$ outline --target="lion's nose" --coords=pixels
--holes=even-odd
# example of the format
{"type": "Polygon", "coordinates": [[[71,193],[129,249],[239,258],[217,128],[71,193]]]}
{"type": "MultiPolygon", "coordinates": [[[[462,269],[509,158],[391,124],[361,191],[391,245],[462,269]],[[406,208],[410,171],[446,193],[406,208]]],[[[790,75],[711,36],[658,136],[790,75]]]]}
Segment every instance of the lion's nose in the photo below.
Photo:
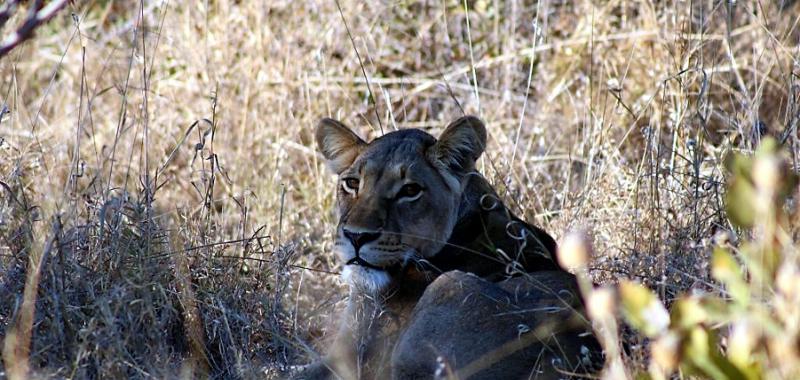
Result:
{"type": "Polygon", "coordinates": [[[355,250],[357,254],[358,253],[359,248],[368,243],[375,240],[380,236],[380,232],[356,232],[345,229],[343,229],[343,234],[349,239],[355,250]]]}

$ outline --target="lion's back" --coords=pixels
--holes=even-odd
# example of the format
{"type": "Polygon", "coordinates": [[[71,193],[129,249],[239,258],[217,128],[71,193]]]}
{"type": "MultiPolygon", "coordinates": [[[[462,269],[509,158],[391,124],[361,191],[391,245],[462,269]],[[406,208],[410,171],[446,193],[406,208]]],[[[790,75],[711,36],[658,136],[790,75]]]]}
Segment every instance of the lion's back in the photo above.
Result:
{"type": "Polygon", "coordinates": [[[573,277],[567,273],[558,271],[544,271],[493,283],[469,273],[453,271],[442,275],[428,287],[415,308],[409,324],[395,346],[392,362],[393,377],[397,379],[431,378],[437,373],[444,376],[453,374],[458,378],[508,379],[537,378],[563,378],[563,372],[575,373],[592,372],[586,364],[598,362],[600,347],[590,334],[584,334],[591,329],[584,321],[579,311],[581,307],[573,277]]]}

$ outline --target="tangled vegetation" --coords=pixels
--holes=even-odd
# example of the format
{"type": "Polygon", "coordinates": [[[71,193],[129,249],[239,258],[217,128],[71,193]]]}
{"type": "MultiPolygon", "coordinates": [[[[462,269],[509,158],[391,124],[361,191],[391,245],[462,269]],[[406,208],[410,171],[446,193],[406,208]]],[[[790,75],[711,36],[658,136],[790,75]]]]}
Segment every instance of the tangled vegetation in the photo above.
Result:
{"type": "MultiPolygon", "coordinates": [[[[573,263],[584,279],[586,301],[607,352],[606,377],[749,379],[798,378],[798,345],[797,164],[800,111],[800,4],[790,0],[536,1],[215,1],[199,2],[78,0],[68,4],[0,59],[0,377],[71,378],[274,378],[312,359],[333,330],[345,295],[331,251],[334,183],[313,145],[313,126],[321,116],[343,120],[368,139],[397,128],[422,128],[436,135],[456,116],[473,113],[486,121],[490,142],[478,167],[513,211],[561,240],[572,231],[583,231],[568,249],[588,253],[573,263]]],[[[0,29],[3,39],[20,28],[40,1],[21,2],[0,29]]]]}

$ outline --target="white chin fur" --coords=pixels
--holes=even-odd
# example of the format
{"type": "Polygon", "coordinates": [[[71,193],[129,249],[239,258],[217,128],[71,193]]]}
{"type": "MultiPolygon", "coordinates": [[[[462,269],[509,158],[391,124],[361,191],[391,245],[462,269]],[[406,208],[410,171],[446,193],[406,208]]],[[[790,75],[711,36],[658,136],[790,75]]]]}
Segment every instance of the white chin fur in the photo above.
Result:
{"type": "Polygon", "coordinates": [[[343,269],[341,275],[344,281],[348,283],[349,285],[366,290],[371,293],[377,293],[387,287],[390,282],[390,276],[384,271],[360,266],[346,265],[343,269]]]}

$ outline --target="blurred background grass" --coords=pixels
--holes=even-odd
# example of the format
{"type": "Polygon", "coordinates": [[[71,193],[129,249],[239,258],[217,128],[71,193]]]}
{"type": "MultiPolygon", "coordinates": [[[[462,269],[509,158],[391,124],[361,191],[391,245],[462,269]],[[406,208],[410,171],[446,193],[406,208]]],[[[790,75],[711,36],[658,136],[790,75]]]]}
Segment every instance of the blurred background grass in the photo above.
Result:
{"type": "MultiPolygon", "coordinates": [[[[275,376],[288,365],[307,362],[323,336],[331,332],[345,293],[336,275],[338,268],[331,254],[334,182],[312,144],[313,126],[321,116],[337,117],[369,139],[398,128],[421,127],[436,135],[452,119],[464,113],[480,115],[487,123],[490,143],[478,166],[514,211],[559,238],[570,229],[584,229],[592,234],[596,255],[589,268],[595,282],[611,284],[624,277],[645,283],[668,305],[680,292],[716,289],[707,266],[714,235],[725,234],[735,241],[740,237],[724,213],[724,158],[731,152],[751,152],[765,135],[775,136],[787,149],[797,168],[799,9],[793,1],[410,1],[376,2],[343,0],[335,1],[219,1],[196,2],[142,1],[74,1],[31,39],[0,61],[0,98],[6,110],[0,121],[0,336],[7,336],[26,309],[33,310],[30,352],[7,351],[29,358],[32,372],[41,376],[74,377],[275,376]],[[36,272],[34,300],[22,290],[36,272]]],[[[643,366],[645,355],[634,349],[626,359],[631,367],[643,366]]],[[[632,346],[647,342],[630,331],[621,338],[632,346]]],[[[22,19],[12,18],[4,33],[22,19]]]]}

